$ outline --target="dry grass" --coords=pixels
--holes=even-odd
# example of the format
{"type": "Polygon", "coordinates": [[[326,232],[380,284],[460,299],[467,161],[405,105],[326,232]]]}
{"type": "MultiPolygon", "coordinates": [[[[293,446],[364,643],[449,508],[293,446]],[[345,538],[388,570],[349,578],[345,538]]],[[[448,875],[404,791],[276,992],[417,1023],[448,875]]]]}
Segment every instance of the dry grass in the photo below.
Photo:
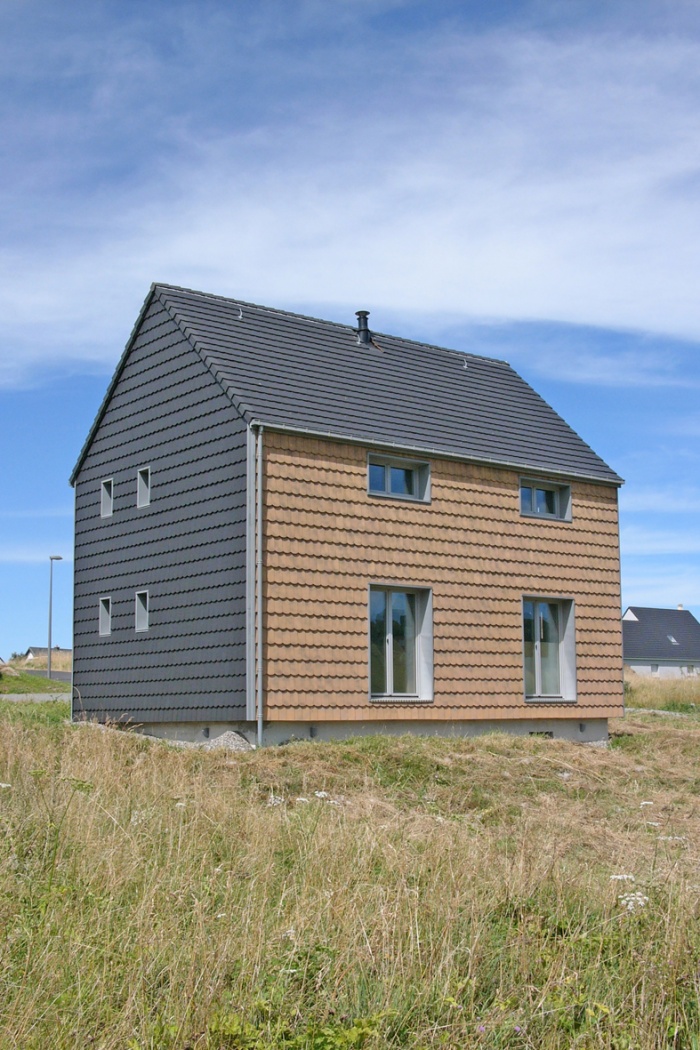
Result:
{"type": "Polygon", "coordinates": [[[289,1048],[323,1050],[358,1047],[696,1048],[699,1019],[700,726],[641,714],[627,716],[609,750],[499,735],[464,741],[374,738],[341,744],[302,744],[239,755],[180,751],[136,736],[60,724],[56,710],[6,708],[0,741],[0,821],[0,926],[6,937],[0,965],[0,1046],[21,1048],[289,1048]],[[620,896],[639,893],[628,909],[620,896]]]}
{"type": "MultiPolygon", "coordinates": [[[[20,659],[16,658],[10,661],[11,665],[19,669],[38,670],[43,669],[47,669],[47,655],[42,656],[38,656],[32,659],[20,659]]],[[[72,651],[68,652],[56,652],[52,650],[51,661],[52,671],[72,671],[72,651]]]]}
{"type": "Polygon", "coordinates": [[[659,678],[639,675],[626,668],[625,675],[625,691],[626,703],[628,707],[668,711],[687,714],[700,714],[700,676],[679,678],[659,678]]]}

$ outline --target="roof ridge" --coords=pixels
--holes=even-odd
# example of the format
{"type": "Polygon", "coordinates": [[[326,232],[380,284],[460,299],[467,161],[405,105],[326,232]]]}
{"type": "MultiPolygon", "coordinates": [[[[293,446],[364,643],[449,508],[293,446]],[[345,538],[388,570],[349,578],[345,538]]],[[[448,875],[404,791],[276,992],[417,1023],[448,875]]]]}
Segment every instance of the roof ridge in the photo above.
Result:
{"type": "MultiPolygon", "coordinates": [[[[188,294],[206,299],[219,301],[241,307],[258,310],[266,314],[296,318],[325,326],[332,326],[344,331],[357,332],[354,325],[280,308],[271,307],[245,300],[162,282],[154,282],[154,289],[165,289],[188,294]]],[[[420,340],[371,329],[372,336],[382,339],[391,339],[395,341],[463,357],[467,357],[477,361],[485,361],[504,365],[512,369],[510,363],[504,359],[445,346],[420,340]]]]}

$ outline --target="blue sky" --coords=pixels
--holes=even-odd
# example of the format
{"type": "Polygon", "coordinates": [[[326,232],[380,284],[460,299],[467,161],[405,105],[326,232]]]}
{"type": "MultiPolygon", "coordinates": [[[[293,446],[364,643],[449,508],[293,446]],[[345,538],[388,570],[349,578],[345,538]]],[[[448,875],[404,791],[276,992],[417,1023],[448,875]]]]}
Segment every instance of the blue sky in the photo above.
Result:
{"type": "Polygon", "coordinates": [[[624,604],[684,605],[700,616],[700,9],[695,0],[530,0],[432,0],[149,0],[78,0],[69,4],[32,0],[4,0],[0,12],[0,304],[4,336],[0,364],[2,495],[0,508],[0,656],[46,641],[49,553],[65,556],[55,569],[54,643],[71,644],[72,493],[66,481],[151,281],[161,280],[352,323],[356,308],[369,308],[374,328],[508,359],[627,481],[621,495],[624,604]]]}

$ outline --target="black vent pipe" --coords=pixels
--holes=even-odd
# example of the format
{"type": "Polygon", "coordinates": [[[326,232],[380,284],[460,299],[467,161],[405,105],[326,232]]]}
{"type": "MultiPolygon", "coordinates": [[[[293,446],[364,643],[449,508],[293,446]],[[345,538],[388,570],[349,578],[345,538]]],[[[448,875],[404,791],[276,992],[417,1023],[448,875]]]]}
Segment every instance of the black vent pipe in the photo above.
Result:
{"type": "Polygon", "coordinates": [[[371,333],[368,327],[368,321],[369,311],[365,310],[360,310],[355,312],[358,320],[358,326],[356,330],[358,338],[358,344],[363,345],[371,344],[371,333]]]}

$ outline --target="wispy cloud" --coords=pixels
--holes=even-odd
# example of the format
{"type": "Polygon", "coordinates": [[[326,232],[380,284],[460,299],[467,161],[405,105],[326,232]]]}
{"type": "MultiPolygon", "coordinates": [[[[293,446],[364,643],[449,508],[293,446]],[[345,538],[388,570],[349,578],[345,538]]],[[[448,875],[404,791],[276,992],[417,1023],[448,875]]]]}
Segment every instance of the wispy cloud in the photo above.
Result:
{"type": "Polygon", "coordinates": [[[620,504],[622,513],[651,513],[664,515],[669,514],[700,514],[700,489],[694,487],[668,486],[653,489],[649,488],[623,489],[620,494],[620,504]]]}
{"type": "Polygon", "coordinates": [[[634,605],[667,608],[674,608],[680,603],[700,619],[700,603],[697,599],[700,594],[700,568],[696,566],[683,566],[660,569],[656,566],[635,564],[623,571],[623,606],[634,605]]]}
{"type": "Polygon", "coordinates": [[[700,531],[695,523],[689,527],[663,530],[657,530],[649,526],[623,525],[621,529],[621,549],[623,557],[633,555],[653,556],[666,555],[694,555],[700,553],[700,531]]]}
{"type": "MultiPolygon", "coordinates": [[[[11,565],[44,563],[48,566],[49,555],[53,552],[53,547],[48,546],[4,544],[0,543],[0,564],[11,565]]],[[[63,562],[72,562],[72,554],[63,556],[63,562]]]]}
{"type": "MultiPolygon", "coordinates": [[[[58,121],[65,99],[44,99],[38,116],[14,114],[33,162],[30,191],[13,170],[15,204],[33,204],[51,219],[39,235],[36,224],[17,228],[0,256],[0,303],[13,346],[4,381],[16,382],[19,369],[50,357],[110,361],[151,279],[162,279],[285,306],[314,301],[492,319],[551,320],[700,338],[696,245],[700,239],[700,151],[696,131],[700,68],[695,40],[592,31],[589,25],[569,34],[510,28],[420,25],[392,34],[364,34],[345,8],[347,39],[324,32],[316,39],[303,35],[322,20],[316,4],[306,4],[302,30],[288,18],[265,29],[266,4],[257,20],[229,20],[222,9],[173,22],[167,43],[154,44],[138,20],[125,24],[89,59],[95,37],[75,27],[63,40],[85,57],[64,72],[69,117],[58,121]],[[227,52],[227,73],[217,86],[202,58],[227,52]],[[80,166],[71,170],[68,149],[76,140],[82,147],[80,166]],[[181,89],[166,85],[184,68],[189,72],[181,89]],[[126,148],[134,166],[127,175],[119,165],[126,148]]],[[[639,349],[566,360],[567,376],[578,382],[673,384],[683,372],[683,358],[663,359],[639,349]]],[[[557,367],[556,349],[536,350],[533,367],[550,372],[557,367]]],[[[395,4],[362,4],[363,13],[390,15],[395,4]]],[[[50,55],[59,69],[66,56],[57,44],[50,55]]]]}

